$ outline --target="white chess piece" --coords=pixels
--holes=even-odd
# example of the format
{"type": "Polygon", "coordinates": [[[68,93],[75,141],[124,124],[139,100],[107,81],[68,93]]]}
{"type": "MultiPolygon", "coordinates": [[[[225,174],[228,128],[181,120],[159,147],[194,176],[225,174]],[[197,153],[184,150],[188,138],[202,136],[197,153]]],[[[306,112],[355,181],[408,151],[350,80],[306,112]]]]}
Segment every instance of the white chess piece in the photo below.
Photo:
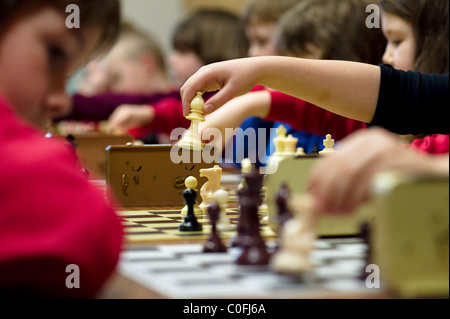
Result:
{"type": "Polygon", "coordinates": [[[335,149],[333,148],[334,144],[334,139],[332,139],[330,134],[327,134],[325,140],[323,140],[323,145],[326,147],[321,151],[319,151],[319,154],[323,154],[335,152],[335,149]]]}
{"type": "Polygon", "coordinates": [[[280,125],[277,130],[277,137],[273,138],[273,140],[275,147],[275,151],[268,159],[266,167],[267,173],[270,174],[275,173],[278,167],[278,165],[283,159],[295,156],[297,151],[296,146],[299,139],[294,137],[290,134],[286,137],[287,129],[282,125],[280,125]]]}
{"type": "Polygon", "coordinates": [[[200,169],[200,177],[205,177],[208,179],[203,185],[200,189],[200,194],[202,201],[199,206],[202,210],[205,215],[210,202],[214,199],[214,195],[216,191],[220,189],[220,185],[222,173],[222,169],[219,165],[215,165],[211,168],[200,169]]]}
{"type": "Polygon", "coordinates": [[[217,229],[221,231],[230,231],[235,229],[235,226],[231,223],[229,219],[226,215],[226,211],[228,207],[228,193],[227,191],[223,189],[218,189],[214,194],[214,199],[218,205],[219,205],[220,209],[219,219],[216,225],[217,229]]]}
{"type": "Polygon", "coordinates": [[[191,113],[185,118],[191,121],[191,125],[188,131],[178,143],[179,147],[187,149],[196,151],[200,151],[203,149],[203,145],[201,139],[198,128],[201,121],[205,121],[203,114],[204,101],[201,92],[197,92],[197,94],[191,102],[190,107],[191,113]]]}
{"type": "MultiPolygon", "coordinates": [[[[254,168],[254,167],[250,159],[248,158],[244,158],[241,162],[241,174],[243,175],[251,172],[254,168]]],[[[243,188],[245,184],[245,180],[243,178],[240,183],[237,187],[237,189],[243,188]]]]}

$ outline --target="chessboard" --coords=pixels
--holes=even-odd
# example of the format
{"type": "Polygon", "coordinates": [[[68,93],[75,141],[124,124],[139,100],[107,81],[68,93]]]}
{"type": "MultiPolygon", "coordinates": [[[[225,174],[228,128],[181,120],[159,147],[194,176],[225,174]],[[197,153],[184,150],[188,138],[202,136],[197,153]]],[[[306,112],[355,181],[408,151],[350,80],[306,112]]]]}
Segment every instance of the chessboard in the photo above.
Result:
{"type": "MultiPolygon", "coordinates": [[[[124,251],[121,255],[118,268],[121,273],[157,294],[169,299],[185,299],[254,298],[278,299],[301,298],[381,298],[386,292],[382,282],[377,288],[367,283],[364,274],[366,270],[366,263],[365,259],[367,246],[360,238],[332,238],[318,239],[315,243],[315,247],[310,256],[314,266],[312,271],[299,275],[290,275],[275,273],[270,266],[244,266],[235,264],[235,260],[239,254],[241,248],[235,247],[229,247],[226,253],[203,253],[203,244],[199,243],[187,244],[166,244],[162,245],[134,246],[124,251]]],[[[275,246],[274,242],[266,241],[267,250],[272,251],[275,246]]]]}
{"type": "MultiPolygon", "coordinates": [[[[196,218],[203,226],[203,230],[195,232],[182,232],[177,229],[183,220],[181,213],[181,207],[168,207],[164,208],[137,210],[123,210],[118,212],[124,226],[126,244],[127,243],[135,244],[140,243],[167,243],[201,241],[206,240],[211,232],[211,228],[207,213],[196,218]]],[[[230,206],[225,213],[234,227],[238,224],[239,214],[239,208],[230,206]]],[[[269,227],[267,223],[264,223],[261,218],[261,235],[265,238],[273,238],[277,236],[269,227]]],[[[236,230],[228,230],[219,232],[224,239],[228,239],[235,235],[236,230]]]]}

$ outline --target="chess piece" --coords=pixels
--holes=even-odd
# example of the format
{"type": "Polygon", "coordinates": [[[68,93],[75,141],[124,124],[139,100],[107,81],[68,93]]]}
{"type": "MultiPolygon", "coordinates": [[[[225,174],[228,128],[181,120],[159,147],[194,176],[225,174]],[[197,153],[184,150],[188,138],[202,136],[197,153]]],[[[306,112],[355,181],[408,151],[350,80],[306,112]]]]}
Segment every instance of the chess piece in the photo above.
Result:
{"type": "Polygon", "coordinates": [[[290,157],[295,156],[297,151],[296,146],[299,139],[295,138],[290,134],[286,137],[287,129],[282,125],[280,125],[277,130],[277,136],[273,139],[275,146],[275,151],[268,159],[266,167],[267,169],[267,173],[270,174],[275,173],[278,167],[279,162],[286,158],[290,157]]]}
{"type": "Polygon", "coordinates": [[[312,211],[312,199],[306,194],[299,195],[295,194],[292,199],[288,202],[292,211],[294,216],[283,225],[281,236],[281,247],[272,257],[270,265],[276,272],[297,275],[301,275],[313,269],[313,265],[310,260],[310,253],[313,248],[316,237],[317,218],[316,214],[312,211]]]}
{"type": "Polygon", "coordinates": [[[303,148],[302,147],[298,147],[296,150],[295,155],[297,156],[301,156],[306,155],[303,148]]]}
{"type": "Polygon", "coordinates": [[[206,214],[208,206],[214,198],[215,192],[220,189],[220,183],[221,179],[222,169],[219,165],[215,165],[214,167],[210,168],[200,169],[200,177],[205,177],[208,179],[203,185],[200,190],[200,197],[202,198],[202,202],[199,206],[203,213],[206,214]]]}
{"type": "Polygon", "coordinates": [[[323,140],[323,144],[325,148],[321,151],[319,151],[319,154],[323,154],[335,152],[334,147],[333,149],[334,143],[334,139],[332,139],[330,134],[327,134],[325,140],[323,140]]]}
{"type": "Polygon", "coordinates": [[[292,213],[288,206],[288,201],[290,197],[290,191],[286,183],[282,183],[280,188],[276,196],[275,201],[277,208],[277,220],[278,224],[277,231],[277,244],[275,250],[278,251],[280,247],[281,243],[281,234],[283,231],[283,227],[286,222],[292,218],[292,213]]]}
{"type": "Polygon", "coordinates": [[[258,214],[258,208],[261,204],[261,198],[260,194],[261,190],[263,175],[260,175],[257,171],[253,171],[245,175],[245,181],[247,186],[239,190],[238,190],[240,206],[240,217],[238,227],[238,234],[235,241],[231,243],[243,249],[235,261],[236,264],[241,265],[267,265],[270,259],[270,255],[267,250],[265,243],[260,233],[260,226],[258,214]]]}
{"type": "Polygon", "coordinates": [[[203,149],[203,145],[201,139],[198,129],[199,124],[201,121],[205,121],[203,114],[204,101],[201,92],[197,92],[197,94],[191,102],[190,105],[190,109],[191,111],[187,117],[186,115],[186,119],[191,120],[191,124],[189,129],[182,139],[178,142],[178,146],[182,148],[196,151],[200,151],[203,149]]]}
{"type": "Polygon", "coordinates": [[[213,201],[208,207],[208,214],[210,219],[211,225],[211,232],[208,238],[203,247],[203,252],[207,253],[214,252],[214,253],[227,252],[227,247],[223,244],[216,226],[221,212],[221,207],[217,202],[213,201]]]}
{"type": "MultiPolygon", "coordinates": [[[[241,204],[244,198],[250,197],[256,204],[256,214],[257,214],[258,207],[262,204],[261,197],[259,193],[262,185],[262,181],[263,175],[261,175],[256,171],[251,171],[248,173],[244,174],[244,179],[242,182],[244,186],[236,190],[239,199],[238,208],[240,212],[238,222],[236,235],[230,238],[230,246],[235,247],[240,246],[241,240],[249,231],[249,225],[247,221],[247,216],[243,212],[241,204]],[[247,185],[250,180],[251,185],[247,185]]],[[[258,223],[259,225],[259,218],[258,223]]]]}
{"type": "MultiPolygon", "coordinates": [[[[186,178],[184,182],[186,187],[192,189],[197,192],[196,185],[197,187],[197,180],[195,177],[191,176],[187,178],[186,178]]],[[[197,218],[197,216],[201,216],[203,215],[203,211],[202,210],[199,206],[198,201],[196,200],[193,206],[194,214],[197,218]]],[[[184,206],[181,210],[181,215],[183,218],[187,215],[188,211],[188,206],[186,202],[184,206]]]]}
{"type": "MultiPolygon", "coordinates": [[[[242,176],[250,172],[254,169],[254,167],[249,158],[244,158],[241,162],[241,172],[242,176]]],[[[238,189],[239,189],[245,186],[244,184],[245,184],[244,178],[243,178],[237,188],[238,189]]]]}
{"type": "Polygon", "coordinates": [[[228,207],[228,193],[227,191],[223,189],[218,189],[214,194],[214,200],[216,204],[220,207],[220,211],[218,220],[217,224],[217,228],[221,231],[230,231],[235,229],[235,227],[230,221],[226,214],[226,211],[228,207]]]}
{"type": "Polygon", "coordinates": [[[283,144],[282,149],[283,147],[283,152],[279,155],[282,155],[287,156],[296,154],[297,149],[296,148],[298,140],[298,138],[293,137],[290,133],[285,139],[281,141],[283,144]]]}
{"type": "Polygon", "coordinates": [[[258,208],[258,213],[264,223],[267,223],[268,221],[269,215],[268,217],[269,209],[266,200],[266,199],[268,195],[268,188],[263,184],[261,191],[262,191],[262,203],[258,208]]]}
{"type": "Polygon", "coordinates": [[[183,196],[188,209],[187,214],[184,218],[184,221],[180,224],[178,229],[181,231],[202,231],[202,225],[198,221],[194,213],[194,206],[196,203],[197,192],[195,188],[197,184],[196,178],[190,175],[185,181],[186,188],[183,192],[183,196]]]}

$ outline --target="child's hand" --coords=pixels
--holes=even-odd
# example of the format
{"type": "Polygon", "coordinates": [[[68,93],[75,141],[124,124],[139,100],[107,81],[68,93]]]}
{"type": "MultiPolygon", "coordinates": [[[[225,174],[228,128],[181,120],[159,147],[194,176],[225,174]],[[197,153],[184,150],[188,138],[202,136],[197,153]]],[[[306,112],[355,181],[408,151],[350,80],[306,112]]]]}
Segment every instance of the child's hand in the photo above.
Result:
{"type": "Polygon", "coordinates": [[[111,129],[116,130],[123,132],[127,132],[129,129],[134,128],[142,127],[151,123],[154,117],[154,110],[152,106],[146,105],[136,105],[124,104],[116,108],[114,112],[110,115],[109,120],[109,125],[111,129]]]}
{"type": "Polygon", "coordinates": [[[248,92],[258,83],[258,68],[255,60],[244,58],[216,63],[211,64],[203,67],[187,80],[180,90],[183,104],[183,115],[186,116],[190,113],[190,103],[195,96],[197,92],[211,92],[221,90],[206,102],[204,109],[204,115],[209,114],[224,104],[231,99],[237,96],[248,92]]]}

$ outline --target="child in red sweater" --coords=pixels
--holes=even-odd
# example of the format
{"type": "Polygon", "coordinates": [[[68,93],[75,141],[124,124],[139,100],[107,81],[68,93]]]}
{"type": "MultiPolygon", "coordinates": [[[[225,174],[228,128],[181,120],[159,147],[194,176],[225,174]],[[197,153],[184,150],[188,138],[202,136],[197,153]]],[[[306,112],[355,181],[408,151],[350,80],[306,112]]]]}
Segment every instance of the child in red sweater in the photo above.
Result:
{"type": "Polygon", "coordinates": [[[71,298],[75,297],[88,298],[95,297],[116,266],[122,244],[122,227],[111,203],[105,201],[104,194],[90,184],[79,168],[73,151],[65,142],[45,138],[43,129],[50,118],[52,99],[65,94],[65,78],[90,56],[99,50],[108,47],[115,41],[120,19],[120,6],[117,0],[75,1],[81,28],[71,28],[66,25],[66,1],[53,0],[49,1],[15,0],[0,3],[0,122],[0,174],[2,182],[0,186],[0,294],[10,296],[71,298]]]}

